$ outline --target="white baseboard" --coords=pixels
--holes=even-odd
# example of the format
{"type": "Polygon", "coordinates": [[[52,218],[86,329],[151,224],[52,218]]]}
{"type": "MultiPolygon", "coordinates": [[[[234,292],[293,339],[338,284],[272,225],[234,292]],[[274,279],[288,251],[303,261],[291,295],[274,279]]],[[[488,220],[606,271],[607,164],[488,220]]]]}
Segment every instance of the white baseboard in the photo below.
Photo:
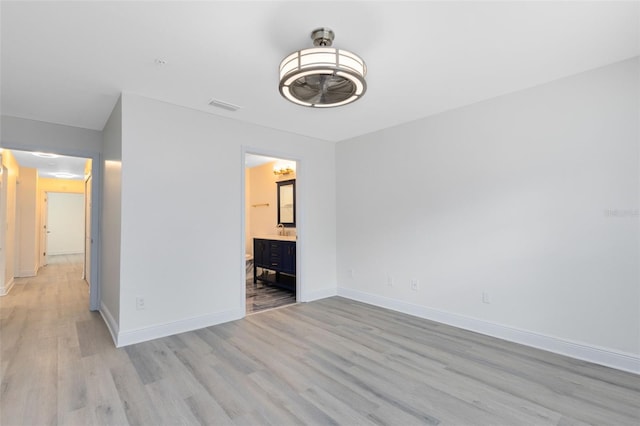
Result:
{"type": "Polygon", "coordinates": [[[304,292],[300,300],[302,302],[310,302],[312,301],[330,297],[337,295],[337,287],[328,288],[312,291],[304,292]]]}
{"type": "Polygon", "coordinates": [[[0,296],[4,296],[9,294],[15,283],[15,282],[14,278],[11,278],[11,280],[3,286],[1,287],[0,288],[0,296]]]}
{"type": "Polygon", "coordinates": [[[114,318],[105,304],[101,302],[99,311],[105,322],[113,340],[117,348],[118,342],[117,335],[118,337],[119,328],[117,323],[114,318]]]}
{"type": "Polygon", "coordinates": [[[79,249],[81,250],[74,249],[76,250],[66,250],[58,252],[48,252],[47,255],[48,256],[69,255],[77,255],[82,254],[84,253],[83,249],[79,249]]]}
{"type": "Polygon", "coordinates": [[[16,275],[17,278],[32,277],[36,276],[37,274],[37,269],[32,269],[30,270],[26,269],[22,269],[24,270],[19,270],[16,275]]]}
{"type": "Polygon", "coordinates": [[[235,309],[218,313],[205,315],[149,327],[126,331],[120,331],[117,336],[116,346],[120,347],[181,333],[203,328],[243,318],[245,316],[244,309],[235,309]]]}
{"type": "Polygon", "coordinates": [[[610,350],[569,341],[529,331],[514,328],[495,323],[438,310],[353,289],[339,287],[336,292],[339,296],[423,318],[513,342],[605,366],[633,373],[640,374],[640,356],[610,350]]]}

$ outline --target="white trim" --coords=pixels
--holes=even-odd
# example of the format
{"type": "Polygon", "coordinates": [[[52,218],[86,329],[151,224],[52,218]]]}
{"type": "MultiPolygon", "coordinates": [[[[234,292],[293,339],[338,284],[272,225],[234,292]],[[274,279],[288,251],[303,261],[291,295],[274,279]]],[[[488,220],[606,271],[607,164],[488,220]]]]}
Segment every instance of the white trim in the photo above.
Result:
{"type": "Polygon", "coordinates": [[[65,251],[57,252],[48,252],[47,255],[48,256],[70,255],[81,255],[85,252],[81,249],[80,251],[76,250],[65,251]]]}
{"type": "Polygon", "coordinates": [[[337,295],[347,298],[445,324],[532,347],[632,373],[640,374],[640,356],[570,341],[525,330],[434,309],[353,289],[338,287],[337,295]]]}
{"type": "Polygon", "coordinates": [[[235,309],[217,313],[205,315],[148,327],[141,328],[127,331],[119,331],[117,339],[116,346],[121,347],[181,333],[195,330],[243,318],[245,315],[244,309],[235,309]]]}
{"type": "Polygon", "coordinates": [[[27,270],[29,269],[24,269],[20,270],[17,272],[15,277],[18,278],[33,277],[37,275],[37,268],[33,268],[35,269],[27,270]]]}
{"type": "Polygon", "coordinates": [[[117,323],[109,310],[104,303],[101,303],[99,311],[105,322],[113,340],[117,348],[118,346],[118,340],[117,338],[119,330],[119,327],[117,323]]]}
{"type": "Polygon", "coordinates": [[[15,283],[15,282],[14,278],[10,278],[12,279],[5,285],[6,286],[0,287],[0,296],[4,296],[9,294],[15,283]]]}
{"type": "Polygon", "coordinates": [[[326,288],[318,290],[308,291],[301,295],[301,300],[299,301],[305,302],[309,302],[330,297],[338,295],[338,291],[336,287],[332,287],[330,288],[326,288]]]}

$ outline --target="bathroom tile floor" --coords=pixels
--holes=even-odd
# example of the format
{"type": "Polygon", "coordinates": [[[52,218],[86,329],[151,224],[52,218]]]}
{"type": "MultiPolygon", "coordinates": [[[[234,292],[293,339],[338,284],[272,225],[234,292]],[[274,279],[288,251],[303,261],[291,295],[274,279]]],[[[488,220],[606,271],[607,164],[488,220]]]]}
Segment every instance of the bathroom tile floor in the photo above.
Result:
{"type": "Polygon", "coordinates": [[[260,282],[254,285],[252,277],[246,280],[246,315],[266,310],[284,306],[296,303],[296,299],[295,292],[289,291],[260,282]]]}

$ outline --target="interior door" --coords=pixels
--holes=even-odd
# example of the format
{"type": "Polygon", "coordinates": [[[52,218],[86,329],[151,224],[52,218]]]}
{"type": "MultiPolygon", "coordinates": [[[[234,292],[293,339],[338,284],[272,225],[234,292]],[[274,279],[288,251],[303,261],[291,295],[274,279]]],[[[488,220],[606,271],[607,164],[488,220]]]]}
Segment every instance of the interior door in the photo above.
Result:
{"type": "Polygon", "coordinates": [[[91,188],[92,182],[92,177],[90,174],[85,181],[85,232],[84,239],[85,237],[84,254],[84,279],[90,286],[91,274],[91,246],[92,242],[91,235],[91,220],[92,198],[91,188]]]}
{"type": "Polygon", "coordinates": [[[43,197],[40,208],[41,208],[40,215],[41,219],[40,238],[40,262],[39,266],[42,267],[48,264],[47,251],[47,247],[48,219],[48,193],[44,192],[43,197]]]}
{"type": "Polygon", "coordinates": [[[85,240],[84,236],[85,232],[85,207],[84,194],[78,193],[49,192],[47,196],[48,209],[47,218],[47,256],[79,254],[82,255],[84,250],[85,240]]]}

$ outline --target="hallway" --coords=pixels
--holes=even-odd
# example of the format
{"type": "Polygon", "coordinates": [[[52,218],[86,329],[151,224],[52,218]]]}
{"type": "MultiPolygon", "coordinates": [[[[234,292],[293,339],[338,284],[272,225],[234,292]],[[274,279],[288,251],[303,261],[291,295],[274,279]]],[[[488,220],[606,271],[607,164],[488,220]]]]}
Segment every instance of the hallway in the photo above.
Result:
{"type": "Polygon", "coordinates": [[[89,297],[88,287],[82,276],[83,255],[50,256],[48,265],[40,269],[37,277],[17,278],[12,293],[0,299],[1,352],[3,381],[0,390],[0,423],[4,425],[25,424],[85,423],[81,420],[67,417],[71,412],[85,404],[91,392],[96,390],[86,378],[91,377],[91,372],[83,368],[82,357],[112,348],[113,344],[99,313],[88,311],[89,297]]]}

